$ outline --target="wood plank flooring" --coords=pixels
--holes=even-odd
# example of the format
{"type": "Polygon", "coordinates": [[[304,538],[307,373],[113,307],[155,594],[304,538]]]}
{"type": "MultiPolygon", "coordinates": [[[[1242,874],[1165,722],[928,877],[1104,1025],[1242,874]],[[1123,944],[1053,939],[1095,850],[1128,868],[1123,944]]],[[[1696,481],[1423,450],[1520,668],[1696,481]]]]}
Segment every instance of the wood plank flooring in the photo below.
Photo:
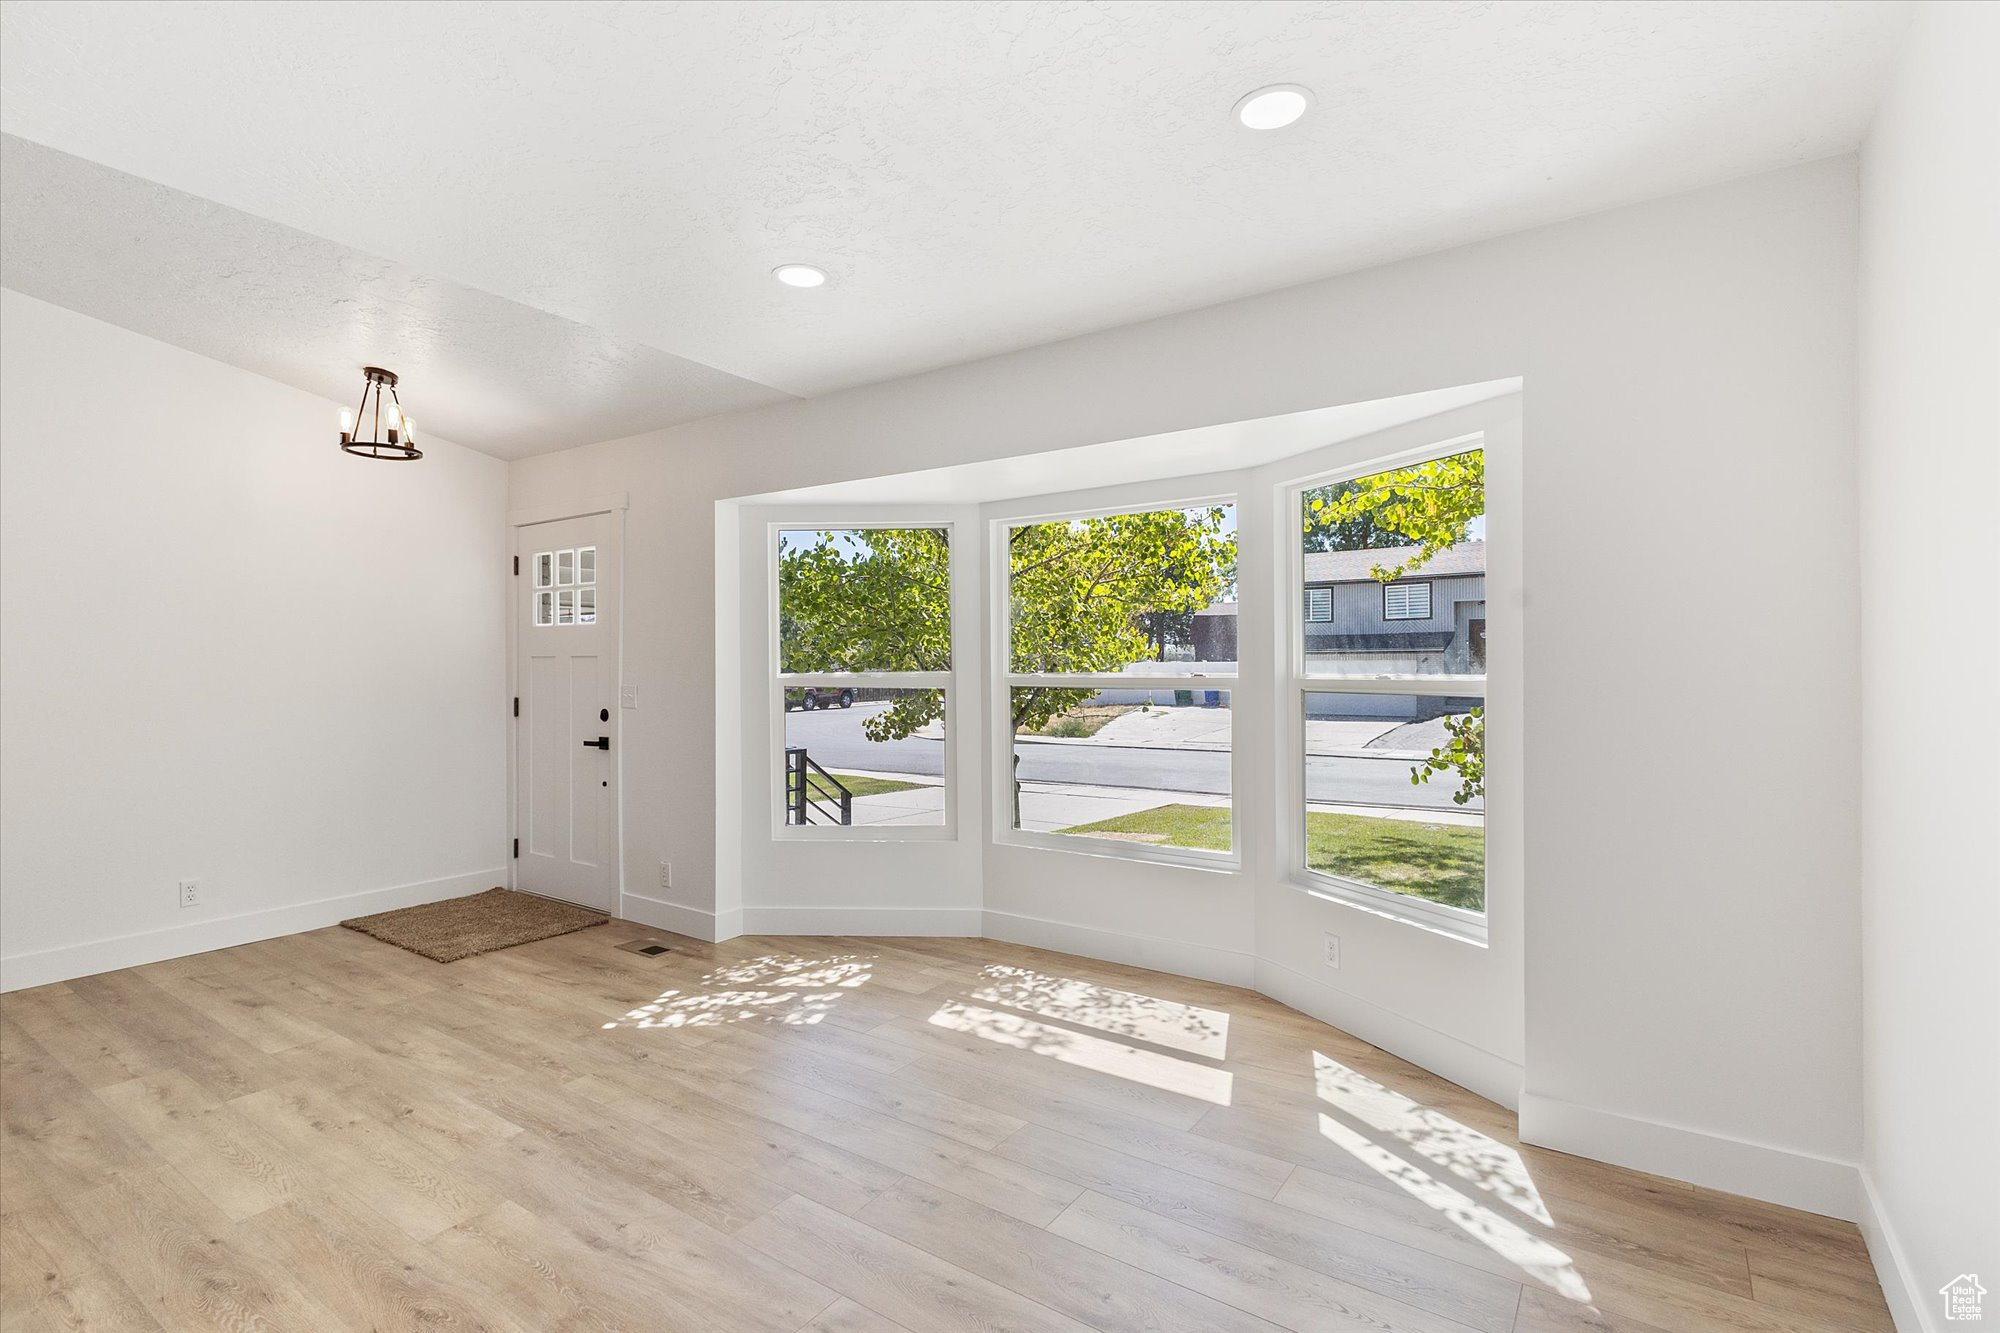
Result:
{"type": "Polygon", "coordinates": [[[1436,1333],[1887,1332],[1891,1322],[1854,1226],[1521,1145],[1512,1114],[1335,1030],[1245,991],[988,941],[745,938],[714,946],[619,923],[445,966],[336,928],[0,996],[0,1326],[13,1330],[687,1330],[691,1333],[1005,1333],[1085,1329],[1174,1333],[1436,1333]],[[674,946],[655,960],[612,947],[642,935],[674,946]]]}

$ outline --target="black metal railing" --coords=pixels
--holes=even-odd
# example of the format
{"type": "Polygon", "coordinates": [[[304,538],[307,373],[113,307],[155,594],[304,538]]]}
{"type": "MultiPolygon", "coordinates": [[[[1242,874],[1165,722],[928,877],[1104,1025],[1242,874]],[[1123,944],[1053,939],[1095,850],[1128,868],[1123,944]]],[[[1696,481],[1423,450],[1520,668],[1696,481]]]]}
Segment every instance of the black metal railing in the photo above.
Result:
{"type": "Polygon", "coordinates": [[[852,792],[810,757],[804,747],[787,747],[785,751],[786,769],[786,823],[798,825],[819,824],[852,825],[852,792]]]}

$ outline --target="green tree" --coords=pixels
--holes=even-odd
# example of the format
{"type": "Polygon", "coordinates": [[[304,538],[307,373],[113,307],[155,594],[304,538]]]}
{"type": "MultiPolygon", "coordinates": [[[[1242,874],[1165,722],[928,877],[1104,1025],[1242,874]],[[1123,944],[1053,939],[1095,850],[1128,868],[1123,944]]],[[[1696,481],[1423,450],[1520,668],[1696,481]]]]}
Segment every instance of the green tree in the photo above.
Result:
{"type": "Polygon", "coordinates": [[[1395,546],[1415,546],[1419,550],[1393,567],[1374,566],[1372,574],[1387,583],[1418,567],[1448,547],[1468,539],[1472,522],[1484,514],[1484,454],[1480,449],[1307,492],[1304,515],[1306,550],[1378,549],[1395,546]],[[1357,533],[1364,540],[1336,545],[1314,545],[1315,540],[1332,540],[1319,534],[1357,533]]]}
{"type": "MultiPolygon", "coordinates": [[[[1308,551],[1415,546],[1417,551],[1392,566],[1374,565],[1370,573],[1384,584],[1422,566],[1438,553],[1469,538],[1472,522],[1485,514],[1483,451],[1475,450],[1307,492],[1303,508],[1304,540],[1308,551]],[[1315,545],[1347,534],[1359,540],[1331,545],[1315,545]]],[[[1461,787],[1452,799],[1461,805],[1484,794],[1484,708],[1475,708],[1463,716],[1445,720],[1449,738],[1411,772],[1412,784],[1423,784],[1439,772],[1457,773],[1461,787]]]]}
{"type": "MultiPolygon", "coordinates": [[[[1027,525],[1012,529],[1009,542],[1013,632],[1009,666],[1018,673],[1114,672],[1154,654],[1156,627],[1217,600],[1230,591],[1236,544],[1224,508],[1212,506],[1027,525]]],[[[949,551],[945,532],[934,530],[871,530],[862,534],[822,532],[780,556],[781,670],[794,674],[856,670],[933,671],[949,669],[949,551]]],[[[942,696],[937,690],[908,693],[864,723],[865,734],[878,741],[905,737],[942,716],[942,696]]],[[[1035,689],[1015,690],[1012,722],[1031,731],[1086,701],[1095,690],[1035,689]]]]}

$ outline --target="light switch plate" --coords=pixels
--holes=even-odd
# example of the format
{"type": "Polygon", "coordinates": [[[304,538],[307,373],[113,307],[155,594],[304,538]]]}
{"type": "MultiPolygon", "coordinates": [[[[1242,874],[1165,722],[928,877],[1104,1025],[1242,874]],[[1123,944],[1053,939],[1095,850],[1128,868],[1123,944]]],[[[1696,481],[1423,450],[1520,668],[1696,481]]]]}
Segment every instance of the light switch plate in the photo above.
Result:
{"type": "Polygon", "coordinates": [[[620,704],[622,709],[638,709],[638,691],[636,686],[627,685],[620,688],[620,704]]]}

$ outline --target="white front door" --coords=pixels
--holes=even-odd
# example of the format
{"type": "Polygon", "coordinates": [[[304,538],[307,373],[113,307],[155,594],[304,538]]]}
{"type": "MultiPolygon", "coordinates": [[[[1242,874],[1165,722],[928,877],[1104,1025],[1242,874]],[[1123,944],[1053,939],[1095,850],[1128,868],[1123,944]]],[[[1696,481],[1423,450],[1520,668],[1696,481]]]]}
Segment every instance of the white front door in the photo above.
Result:
{"type": "Polygon", "coordinates": [[[517,672],[516,775],[517,889],[615,912],[618,881],[617,812],[618,586],[614,516],[601,514],[517,527],[517,672]]]}

